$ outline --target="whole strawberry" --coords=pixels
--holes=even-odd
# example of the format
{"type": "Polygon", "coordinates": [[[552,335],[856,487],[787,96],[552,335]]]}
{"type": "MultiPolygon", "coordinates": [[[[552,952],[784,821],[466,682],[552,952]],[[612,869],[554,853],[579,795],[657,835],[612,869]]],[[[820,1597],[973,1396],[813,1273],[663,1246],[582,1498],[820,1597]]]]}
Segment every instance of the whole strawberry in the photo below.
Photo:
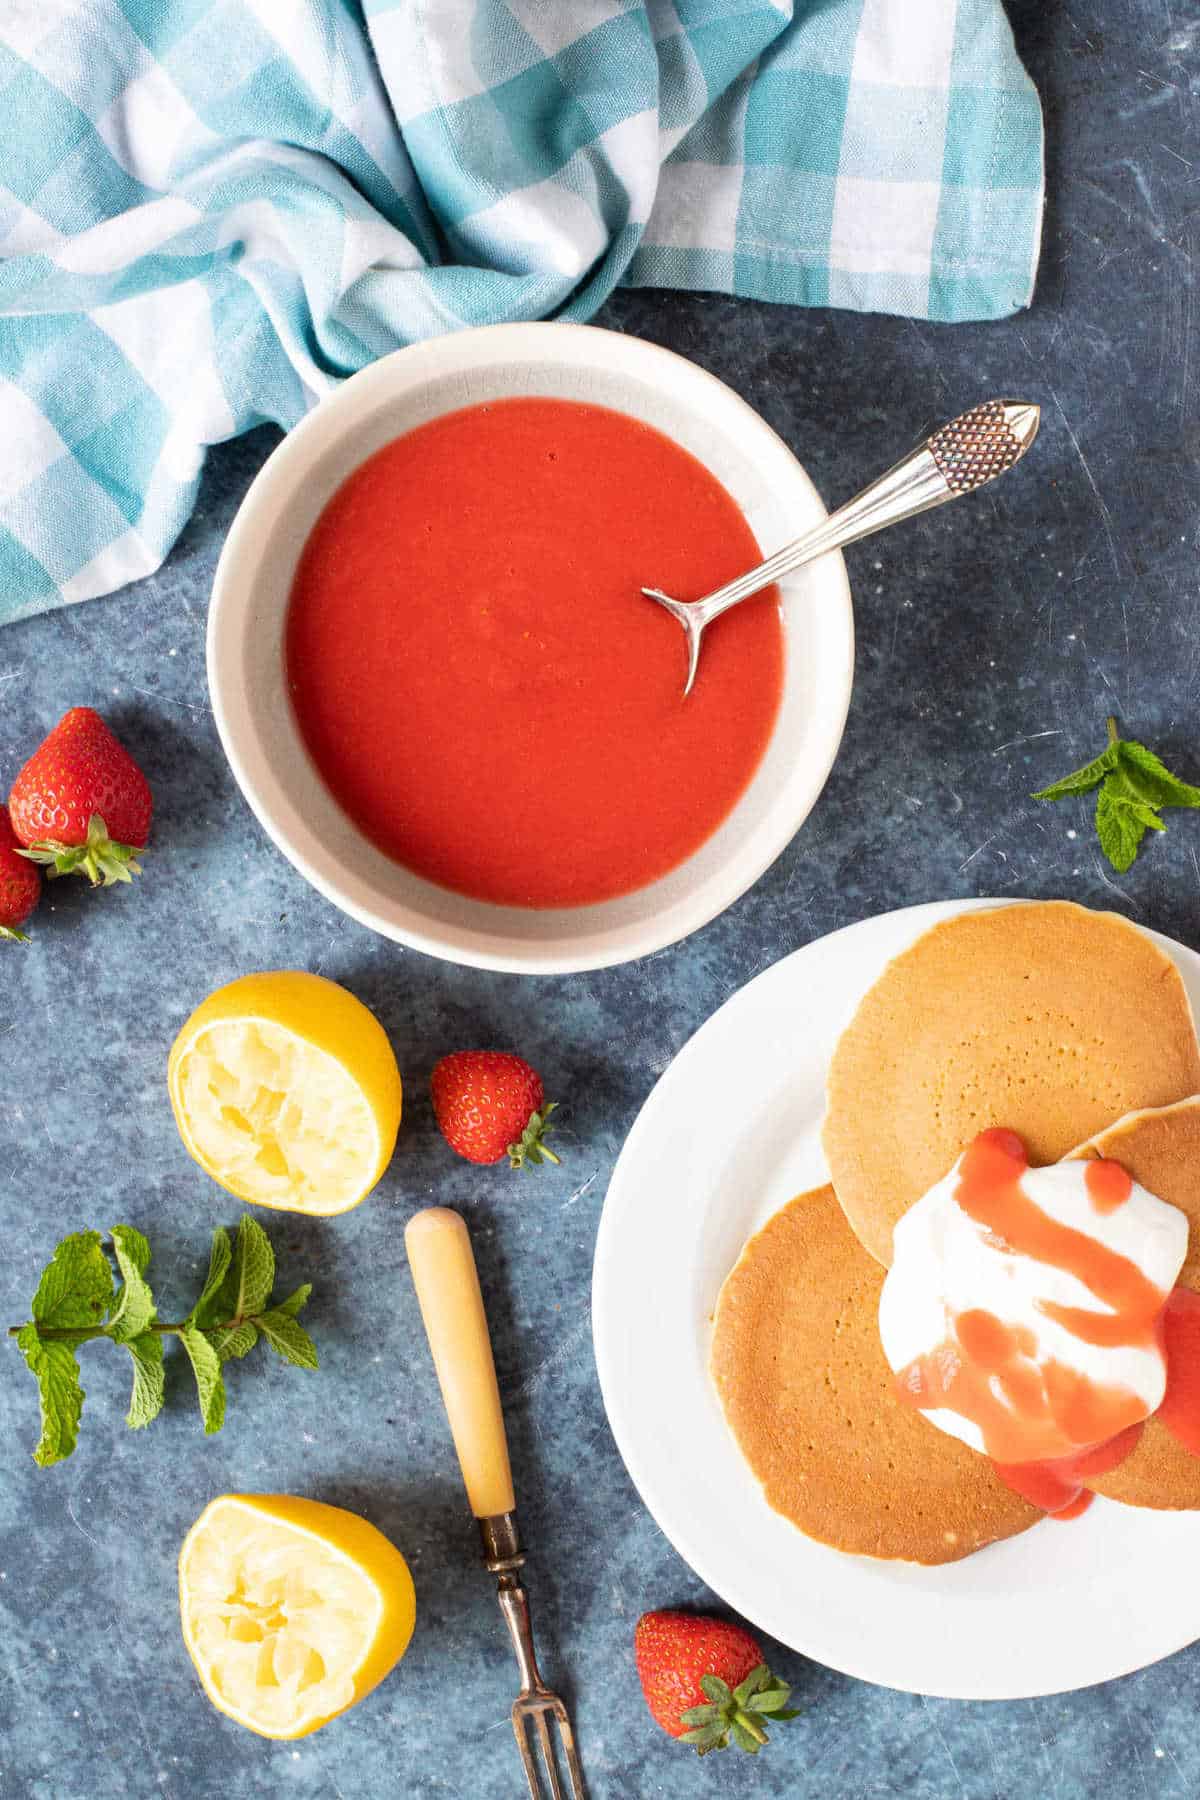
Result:
{"type": "Polygon", "coordinates": [[[657,1611],[644,1614],[635,1628],[635,1657],[642,1690],[655,1721],[671,1736],[693,1745],[699,1755],[728,1747],[731,1740],[751,1754],[769,1741],[765,1721],[795,1718],[796,1710],[786,1707],[791,1688],[769,1672],[755,1638],[743,1627],[730,1621],[672,1611],[657,1611]]]}
{"type": "Polygon", "coordinates": [[[551,1128],[547,1122],[557,1103],[545,1105],[543,1082],[529,1064],[513,1053],[493,1051],[461,1051],[444,1057],[434,1068],[431,1079],[432,1100],[439,1128],[453,1151],[476,1164],[495,1164],[507,1155],[511,1168],[531,1168],[543,1162],[558,1164],[559,1159],[544,1141],[551,1128]]]}
{"type": "Polygon", "coordinates": [[[20,929],[36,907],[41,896],[42,879],[39,871],[21,854],[7,809],[0,805],[0,940],[28,942],[26,934],[20,929]]]}
{"type": "Polygon", "coordinates": [[[141,868],[136,856],[148,840],[153,808],[149,786],[140,768],[93,708],[79,707],[69,710],[16,777],[8,802],[13,828],[30,861],[49,865],[51,877],[80,872],[95,885],[129,881],[141,868]]]}

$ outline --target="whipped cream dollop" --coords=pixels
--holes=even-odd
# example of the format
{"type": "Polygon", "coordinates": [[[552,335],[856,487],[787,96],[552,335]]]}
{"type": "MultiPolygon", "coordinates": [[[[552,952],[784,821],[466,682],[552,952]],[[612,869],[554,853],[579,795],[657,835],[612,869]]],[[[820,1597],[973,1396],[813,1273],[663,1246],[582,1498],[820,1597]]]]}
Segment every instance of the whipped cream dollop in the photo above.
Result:
{"type": "Polygon", "coordinates": [[[1185,1259],[1188,1218],[1135,1183],[1116,1163],[1083,1160],[1030,1169],[1020,1138],[1000,1130],[982,1133],[946,1176],[909,1209],[894,1228],[894,1259],[879,1300],[879,1329],[885,1356],[898,1378],[898,1391],[941,1429],[1001,1463],[1018,1464],[1069,1456],[1082,1446],[1110,1440],[1159,1408],[1167,1379],[1158,1317],[1185,1259]]]}

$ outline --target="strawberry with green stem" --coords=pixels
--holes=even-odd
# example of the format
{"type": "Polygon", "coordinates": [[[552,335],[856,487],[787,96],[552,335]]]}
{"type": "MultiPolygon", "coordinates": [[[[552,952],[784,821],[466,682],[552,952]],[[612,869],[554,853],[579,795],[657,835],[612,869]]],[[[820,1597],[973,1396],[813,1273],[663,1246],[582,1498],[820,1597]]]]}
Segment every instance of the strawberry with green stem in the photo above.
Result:
{"type": "Polygon", "coordinates": [[[653,1611],[642,1616],[635,1629],[635,1659],[642,1690],[654,1719],[668,1735],[692,1745],[700,1756],[733,1743],[752,1755],[768,1742],[767,1723],[798,1716],[787,1704],[791,1688],[771,1673],[751,1632],[732,1621],[674,1611],[653,1611]]]}
{"type": "Polygon", "coordinates": [[[32,862],[48,866],[51,877],[75,873],[84,874],[93,886],[127,882],[141,869],[138,857],[148,840],[153,810],[150,788],[141,769],[93,708],[77,707],[69,710],[17,775],[9,799],[9,814],[22,854],[32,862]]]}
{"type": "Polygon", "coordinates": [[[460,1051],[442,1058],[431,1074],[431,1092],[435,1114],[441,1132],[455,1153],[476,1164],[494,1164],[508,1157],[511,1168],[530,1169],[544,1163],[558,1164],[560,1159],[544,1141],[553,1128],[549,1121],[557,1103],[545,1104],[543,1080],[527,1062],[509,1051],[460,1051]]]}

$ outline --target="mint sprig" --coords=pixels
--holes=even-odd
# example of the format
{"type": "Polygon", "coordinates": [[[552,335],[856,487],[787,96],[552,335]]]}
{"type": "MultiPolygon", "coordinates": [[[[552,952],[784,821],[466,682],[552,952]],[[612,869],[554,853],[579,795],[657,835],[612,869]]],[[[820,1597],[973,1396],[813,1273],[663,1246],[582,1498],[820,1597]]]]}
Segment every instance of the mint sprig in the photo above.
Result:
{"type": "Polygon", "coordinates": [[[133,1387],[126,1423],[135,1430],[148,1425],[163,1407],[165,1391],[164,1339],[178,1336],[192,1368],[206,1434],[221,1430],[227,1401],[223,1363],[246,1355],[262,1337],[285,1360],[304,1369],[318,1368],[317,1348],[296,1318],[312,1291],[307,1282],[272,1306],[276,1259],[267,1234],[250,1215],[243,1216],[233,1242],[223,1227],[214,1231],[207,1277],[193,1308],[179,1324],[160,1322],[146,1274],[152,1253],[145,1237],[131,1226],[113,1226],[107,1245],[96,1230],[65,1236],[42,1273],[27,1322],[9,1329],[38,1383],[42,1430],[33,1458],[43,1468],[68,1458],[75,1448],[85,1396],[76,1349],[84,1343],[104,1338],[129,1350],[133,1366],[133,1387]]]}
{"type": "Polygon", "coordinates": [[[1200,808],[1200,787],[1188,784],[1169,771],[1158,756],[1139,742],[1121,739],[1115,717],[1107,720],[1109,742],[1101,754],[1083,767],[1032,796],[1036,800],[1056,801],[1098,790],[1095,821],[1100,847],[1117,873],[1125,873],[1135,860],[1146,830],[1163,831],[1167,828],[1160,815],[1165,807],[1200,808]]]}

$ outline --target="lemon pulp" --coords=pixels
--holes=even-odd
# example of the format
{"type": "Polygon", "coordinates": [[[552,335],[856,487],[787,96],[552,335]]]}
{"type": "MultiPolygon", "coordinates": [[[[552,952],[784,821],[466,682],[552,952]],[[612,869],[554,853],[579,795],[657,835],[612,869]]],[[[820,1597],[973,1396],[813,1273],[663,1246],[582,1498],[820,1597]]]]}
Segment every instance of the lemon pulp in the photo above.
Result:
{"type": "Polygon", "coordinates": [[[399,1552],[367,1522],[337,1508],[283,1497],[224,1496],[208,1507],[185,1541],[180,1559],[180,1598],[185,1642],[211,1700],[230,1717],[262,1735],[283,1739],[308,1734],[353,1704],[394,1666],[411,1636],[414,1611],[411,1577],[399,1552]]]}
{"type": "Polygon", "coordinates": [[[314,1214],[336,1214],[359,1202],[375,1184],[390,1160],[400,1119],[402,1086],[391,1050],[379,1022],[356,998],[332,982],[296,970],[246,977],[211,995],[184,1026],[172,1051],[168,1070],[171,1098],[186,1148],[209,1174],[244,1201],[314,1214]]]}

